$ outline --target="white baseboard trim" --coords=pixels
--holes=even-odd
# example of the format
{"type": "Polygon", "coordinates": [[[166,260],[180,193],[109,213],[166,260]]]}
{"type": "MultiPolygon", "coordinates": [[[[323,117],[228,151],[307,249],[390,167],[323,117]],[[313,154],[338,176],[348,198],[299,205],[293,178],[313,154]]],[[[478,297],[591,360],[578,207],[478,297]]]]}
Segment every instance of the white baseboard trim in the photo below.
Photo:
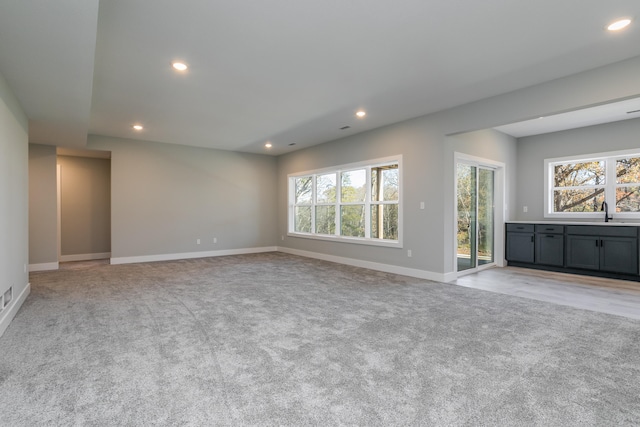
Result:
{"type": "Polygon", "coordinates": [[[110,264],[123,264],[134,263],[151,262],[166,261],[186,259],[200,258],[247,254],[270,252],[274,252],[278,250],[274,245],[273,247],[267,247],[249,248],[225,250],[182,253],[141,256],[111,258],[110,264]]]}
{"type": "Polygon", "coordinates": [[[53,262],[49,263],[29,264],[28,269],[29,267],[29,272],[57,270],[59,269],[59,263],[57,262],[53,262]]]}
{"type": "Polygon", "coordinates": [[[0,314],[0,337],[2,336],[15,316],[22,305],[30,293],[30,283],[26,283],[28,284],[18,297],[13,299],[9,304],[0,314]]]}
{"type": "Polygon", "coordinates": [[[458,277],[458,273],[456,272],[450,272],[448,273],[444,273],[443,276],[444,277],[442,281],[445,282],[450,282],[456,280],[458,277]]]}
{"type": "Polygon", "coordinates": [[[59,256],[59,262],[87,261],[89,260],[110,259],[111,255],[110,251],[105,253],[95,253],[85,254],[63,255],[59,256]]]}
{"type": "Polygon", "coordinates": [[[278,247],[278,251],[290,254],[327,261],[384,272],[402,275],[440,282],[445,282],[449,275],[422,270],[368,261],[325,254],[282,247],[278,247]]]}

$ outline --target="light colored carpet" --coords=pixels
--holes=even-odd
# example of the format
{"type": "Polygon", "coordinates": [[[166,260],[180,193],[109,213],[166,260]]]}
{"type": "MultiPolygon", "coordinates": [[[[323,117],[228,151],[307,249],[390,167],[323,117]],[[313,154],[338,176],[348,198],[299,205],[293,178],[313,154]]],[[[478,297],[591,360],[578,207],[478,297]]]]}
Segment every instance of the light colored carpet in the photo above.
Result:
{"type": "Polygon", "coordinates": [[[640,321],[477,290],[366,270],[277,253],[166,262],[110,266],[31,274],[32,293],[0,341],[0,424],[10,426],[57,425],[397,425],[611,426],[640,425],[640,321]]]}

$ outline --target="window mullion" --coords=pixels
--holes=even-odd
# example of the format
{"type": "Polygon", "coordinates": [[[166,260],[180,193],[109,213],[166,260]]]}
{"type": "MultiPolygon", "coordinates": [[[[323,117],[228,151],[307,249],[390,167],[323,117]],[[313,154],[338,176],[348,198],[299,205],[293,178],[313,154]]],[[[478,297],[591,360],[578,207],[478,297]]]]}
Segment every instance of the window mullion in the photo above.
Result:
{"type": "Polygon", "coordinates": [[[311,215],[311,233],[316,233],[316,201],[317,203],[316,196],[317,194],[316,189],[317,179],[317,175],[313,174],[315,175],[312,175],[312,180],[311,215]]]}
{"type": "Polygon", "coordinates": [[[289,178],[289,193],[288,198],[289,202],[288,229],[289,232],[295,232],[294,226],[295,204],[295,178],[289,178]]]}
{"type": "Polygon", "coordinates": [[[342,180],[341,171],[337,171],[336,174],[336,227],[335,234],[339,237],[341,234],[341,224],[342,192],[342,180]]]}
{"type": "Polygon", "coordinates": [[[371,238],[371,167],[366,167],[365,192],[365,204],[364,208],[365,220],[365,238],[371,238]]]}
{"type": "Polygon", "coordinates": [[[606,162],[606,179],[605,196],[605,200],[610,208],[609,212],[615,212],[616,202],[616,159],[612,158],[608,158],[606,162]]]}

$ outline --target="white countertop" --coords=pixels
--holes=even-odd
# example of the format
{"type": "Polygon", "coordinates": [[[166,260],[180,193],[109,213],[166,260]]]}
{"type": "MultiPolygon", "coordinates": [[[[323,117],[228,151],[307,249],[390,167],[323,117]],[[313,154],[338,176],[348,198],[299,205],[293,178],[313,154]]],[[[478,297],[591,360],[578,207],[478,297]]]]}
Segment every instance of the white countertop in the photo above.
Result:
{"type": "Polygon", "coordinates": [[[614,221],[604,222],[604,220],[600,221],[592,221],[588,222],[582,221],[552,221],[546,220],[538,221],[533,220],[529,221],[506,221],[506,223],[523,224],[541,224],[564,225],[570,225],[611,226],[640,226],[640,222],[623,222],[615,220],[614,221]]]}

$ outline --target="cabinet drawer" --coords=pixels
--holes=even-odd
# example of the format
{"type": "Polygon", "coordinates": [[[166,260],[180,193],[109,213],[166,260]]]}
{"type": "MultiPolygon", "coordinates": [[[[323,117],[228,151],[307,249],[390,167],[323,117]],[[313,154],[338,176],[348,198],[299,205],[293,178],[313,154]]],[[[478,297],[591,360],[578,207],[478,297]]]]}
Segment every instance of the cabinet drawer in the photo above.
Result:
{"type": "Polygon", "coordinates": [[[581,235],[602,236],[625,237],[638,237],[638,227],[628,226],[572,226],[567,226],[567,234],[572,235],[581,235]]]}
{"type": "Polygon", "coordinates": [[[562,225],[539,224],[538,224],[536,224],[535,227],[535,232],[538,233],[561,234],[564,233],[564,226],[562,225]]]}
{"type": "Polygon", "coordinates": [[[602,228],[601,235],[603,236],[626,237],[638,237],[638,227],[620,226],[605,226],[600,228],[602,228]]]}
{"type": "Polygon", "coordinates": [[[506,226],[506,230],[509,232],[534,232],[534,225],[532,224],[519,224],[507,223],[506,226]]]}

